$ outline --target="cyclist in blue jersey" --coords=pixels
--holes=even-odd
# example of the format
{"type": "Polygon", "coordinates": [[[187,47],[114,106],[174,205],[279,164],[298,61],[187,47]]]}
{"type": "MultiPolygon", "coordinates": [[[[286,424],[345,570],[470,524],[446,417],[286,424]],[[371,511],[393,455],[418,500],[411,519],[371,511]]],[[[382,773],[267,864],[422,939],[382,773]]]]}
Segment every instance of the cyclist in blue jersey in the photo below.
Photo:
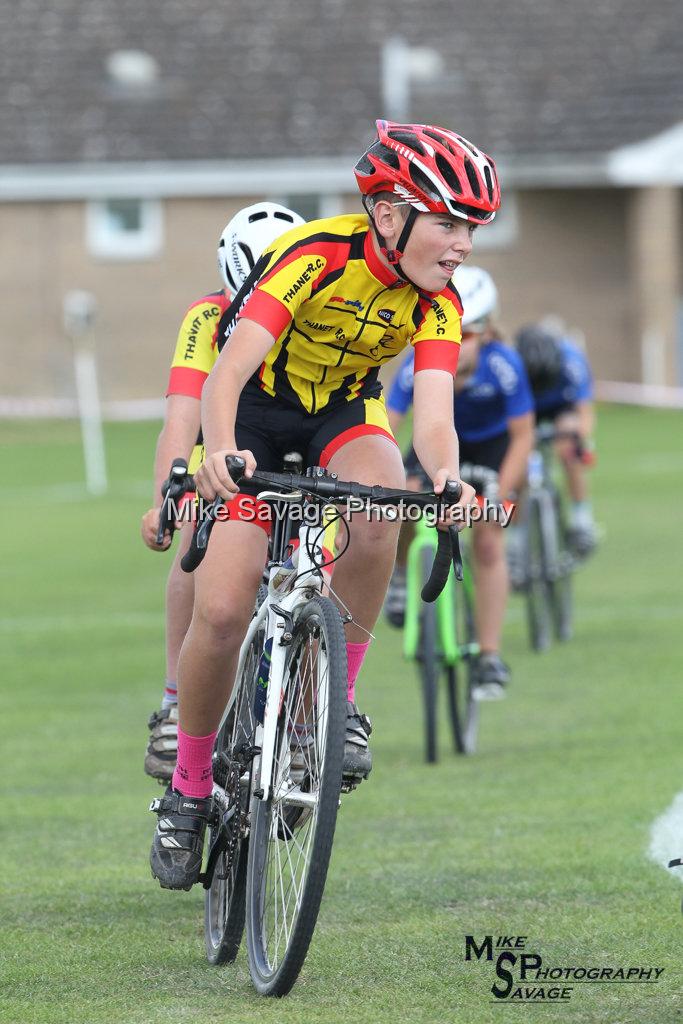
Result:
{"type": "MultiPolygon", "coordinates": [[[[460,359],[454,383],[455,420],[460,440],[462,461],[498,471],[498,498],[512,501],[524,480],[527,460],[533,443],[533,400],[522,361],[515,350],[502,342],[493,320],[497,304],[497,290],[489,274],[481,268],[463,266],[453,276],[463,303],[463,336],[460,359]]],[[[511,675],[500,655],[501,634],[509,588],[502,527],[499,523],[482,521],[474,525],[472,539],[474,571],[476,576],[475,613],[480,654],[473,693],[480,700],[501,698],[511,675]]],[[[412,352],[401,366],[388,395],[387,406],[391,425],[394,432],[412,404],[412,352]]],[[[394,625],[402,625],[405,603],[405,540],[404,536],[385,606],[387,616],[394,625]]],[[[405,461],[408,479],[419,486],[420,468],[412,448],[405,461]]]]}
{"type": "Polygon", "coordinates": [[[576,556],[586,556],[594,549],[597,540],[586,470],[593,462],[594,398],[592,374],[586,355],[577,345],[561,335],[553,325],[543,322],[524,327],[517,334],[516,347],[526,367],[533,394],[537,423],[551,422],[559,432],[577,434],[580,440],[579,446],[568,437],[556,441],[556,451],[565,471],[570,498],[569,521],[569,542],[576,556]]]}

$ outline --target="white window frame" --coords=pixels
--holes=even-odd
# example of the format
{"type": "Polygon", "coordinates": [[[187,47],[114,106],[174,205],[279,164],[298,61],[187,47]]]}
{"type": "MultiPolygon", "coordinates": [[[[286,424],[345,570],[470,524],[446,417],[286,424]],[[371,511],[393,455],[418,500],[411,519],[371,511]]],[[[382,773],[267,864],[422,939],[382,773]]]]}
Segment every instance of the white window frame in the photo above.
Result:
{"type": "Polygon", "coordinates": [[[88,201],[86,215],[86,235],[88,251],[96,258],[126,261],[145,260],[154,258],[160,254],[163,242],[163,213],[161,201],[156,199],[124,199],[140,203],[140,229],[134,232],[117,230],[109,211],[108,203],[119,201],[114,196],[109,199],[88,201]]]}
{"type": "MultiPolygon", "coordinates": [[[[317,201],[317,211],[315,219],[321,219],[341,215],[344,211],[344,207],[342,198],[339,194],[333,193],[302,193],[308,201],[313,200],[317,201]]],[[[285,196],[281,195],[272,197],[270,201],[277,203],[291,209],[296,209],[296,195],[291,194],[285,196]]]]}

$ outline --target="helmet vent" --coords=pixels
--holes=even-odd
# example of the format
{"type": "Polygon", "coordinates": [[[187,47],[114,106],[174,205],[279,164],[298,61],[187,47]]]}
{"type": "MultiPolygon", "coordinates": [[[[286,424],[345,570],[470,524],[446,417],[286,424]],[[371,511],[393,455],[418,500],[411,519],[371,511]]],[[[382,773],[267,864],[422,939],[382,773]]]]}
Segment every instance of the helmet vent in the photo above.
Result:
{"type": "Polygon", "coordinates": [[[464,148],[468,150],[473,156],[478,157],[479,155],[478,151],[475,148],[468,140],[458,135],[457,138],[464,148]]]}
{"type": "Polygon", "coordinates": [[[424,134],[431,138],[441,146],[454,155],[456,155],[449,141],[435,132],[425,128],[424,134]]]}
{"type": "Polygon", "coordinates": [[[388,133],[388,137],[394,141],[400,143],[409,147],[421,155],[426,155],[426,151],[417,136],[413,132],[405,131],[399,131],[395,130],[388,133]]]}
{"type": "Polygon", "coordinates": [[[369,158],[367,153],[360,158],[355,167],[357,173],[369,176],[375,173],[375,168],[369,158]]]}
{"type": "MultiPolygon", "coordinates": [[[[243,242],[239,242],[238,245],[242,251],[246,259],[250,269],[253,269],[255,262],[252,251],[249,245],[243,242]]],[[[260,220],[260,214],[259,217],[260,220]]]]}
{"type": "Polygon", "coordinates": [[[484,176],[487,188],[489,199],[491,202],[493,199],[493,182],[490,168],[487,163],[484,168],[484,176]]]}
{"type": "Polygon", "coordinates": [[[468,180],[473,194],[477,199],[481,199],[481,189],[479,181],[476,174],[475,168],[469,159],[465,159],[464,164],[468,180]]]}
{"type": "Polygon", "coordinates": [[[289,214],[282,211],[278,211],[276,210],[273,215],[275,219],[283,220],[289,223],[293,223],[293,217],[289,214]]]}
{"type": "Polygon", "coordinates": [[[449,163],[441,154],[436,153],[436,163],[439,171],[446,182],[453,192],[462,196],[462,187],[459,179],[455,171],[449,163]]]}
{"type": "Polygon", "coordinates": [[[261,220],[266,219],[268,215],[266,211],[261,210],[257,212],[250,214],[247,221],[251,224],[261,220]]]}
{"type": "Polygon", "coordinates": [[[395,170],[400,169],[400,161],[398,156],[394,151],[383,144],[378,143],[370,149],[370,153],[380,160],[384,164],[395,170]]]}
{"type": "Polygon", "coordinates": [[[434,184],[414,162],[410,161],[408,168],[409,174],[413,182],[417,188],[430,197],[437,200],[440,198],[434,184]]]}

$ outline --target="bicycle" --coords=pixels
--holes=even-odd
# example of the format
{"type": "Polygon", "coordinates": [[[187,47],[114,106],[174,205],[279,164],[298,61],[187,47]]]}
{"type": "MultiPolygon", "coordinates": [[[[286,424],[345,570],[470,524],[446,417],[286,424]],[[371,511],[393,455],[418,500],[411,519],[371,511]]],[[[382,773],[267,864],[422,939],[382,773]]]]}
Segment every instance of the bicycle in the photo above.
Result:
{"type": "MultiPolygon", "coordinates": [[[[408,550],[406,573],[406,610],[404,628],[404,657],[418,663],[421,680],[425,719],[425,755],[427,763],[435,763],[438,758],[437,734],[439,681],[443,675],[450,726],[456,753],[467,755],[475,753],[478,739],[480,702],[475,699],[473,692],[476,682],[476,660],[479,653],[474,612],[474,580],[469,567],[466,547],[460,576],[455,576],[464,584],[456,589],[450,576],[442,592],[433,604],[422,604],[419,599],[419,590],[435,543],[433,533],[421,519],[408,550]]],[[[497,505],[498,474],[487,467],[465,463],[461,467],[461,478],[475,487],[480,507],[497,505]]]]}
{"type": "MultiPolygon", "coordinates": [[[[245,926],[249,969],[256,990],[262,995],[283,996],[289,992],[303,967],[318,916],[330,858],[342,785],[347,680],[344,623],[350,621],[323,592],[324,555],[319,541],[325,529],[322,516],[315,526],[293,511],[314,503],[328,508],[336,502],[354,500],[380,506],[398,506],[403,500],[424,506],[444,503],[442,497],[344,482],[316,467],[306,474],[255,472],[249,482],[264,488],[258,498],[274,504],[276,513],[265,584],[259,588],[254,613],[241,648],[235,683],[219,728],[214,755],[214,814],[209,826],[206,865],[200,879],[205,889],[205,941],[208,960],[215,965],[235,960],[245,926]],[[290,538],[295,518],[300,522],[298,550],[293,552],[290,538]]],[[[442,530],[425,595],[433,601],[447,581],[451,562],[460,560],[456,530],[442,530]]],[[[186,572],[197,568],[206,550],[210,532],[225,502],[218,499],[210,505],[181,564],[186,572]]],[[[226,461],[233,480],[239,484],[244,468],[243,460],[232,457],[226,461]]],[[[445,501],[458,501],[460,485],[450,485],[445,501]]],[[[346,519],[335,509],[340,525],[348,527],[346,519]]]]}
{"type": "Polygon", "coordinates": [[[569,440],[577,446],[577,452],[581,454],[581,440],[575,432],[557,431],[552,424],[537,427],[535,448],[529,455],[527,474],[527,492],[521,519],[521,575],[516,588],[524,591],[526,598],[528,631],[532,649],[539,651],[547,649],[550,645],[553,633],[559,641],[568,641],[573,632],[572,575],[576,566],[576,559],[571,550],[564,502],[552,473],[552,444],[557,440],[569,440]]]}
{"type": "Polygon", "coordinates": [[[448,578],[443,590],[433,603],[421,601],[421,594],[433,560],[436,537],[423,518],[416,523],[415,535],[409,546],[406,567],[406,606],[403,639],[403,652],[405,659],[417,661],[420,678],[425,720],[425,760],[434,764],[438,758],[437,730],[440,678],[444,678],[451,731],[456,752],[469,755],[475,751],[478,727],[478,707],[471,695],[473,676],[473,659],[478,653],[475,632],[473,608],[473,580],[465,563],[456,568],[455,578],[462,583],[457,596],[452,577],[448,578]],[[464,680],[459,671],[460,665],[464,673],[464,680]]]}

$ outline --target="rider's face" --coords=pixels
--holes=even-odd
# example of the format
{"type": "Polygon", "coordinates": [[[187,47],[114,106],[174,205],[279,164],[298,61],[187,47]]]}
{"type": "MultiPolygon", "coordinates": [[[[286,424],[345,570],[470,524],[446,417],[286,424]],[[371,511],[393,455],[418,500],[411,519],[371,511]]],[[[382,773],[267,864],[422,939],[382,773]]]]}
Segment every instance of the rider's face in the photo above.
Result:
{"type": "Polygon", "coordinates": [[[440,292],[448,283],[457,267],[468,257],[472,249],[472,237],[476,226],[458,218],[443,214],[419,214],[415,221],[400,263],[406,276],[420,288],[429,292],[440,292]]]}

